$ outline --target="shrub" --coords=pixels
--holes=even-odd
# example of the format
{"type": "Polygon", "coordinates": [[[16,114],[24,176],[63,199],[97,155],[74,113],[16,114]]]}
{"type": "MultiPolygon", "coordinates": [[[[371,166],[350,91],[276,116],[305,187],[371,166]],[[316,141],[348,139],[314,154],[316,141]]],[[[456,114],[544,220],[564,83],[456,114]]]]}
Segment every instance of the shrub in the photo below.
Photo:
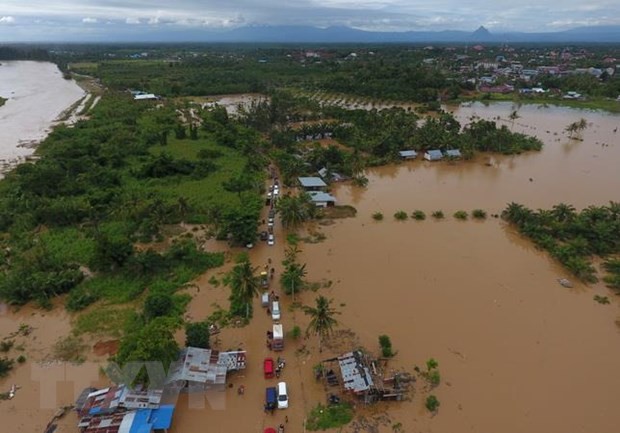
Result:
{"type": "Polygon", "coordinates": [[[0,352],[6,353],[7,352],[14,346],[14,341],[12,340],[7,340],[0,342],[0,352]]]}
{"type": "Polygon", "coordinates": [[[438,368],[438,362],[433,358],[429,358],[426,363],[427,371],[429,371],[429,372],[434,369],[438,368]]]}
{"type": "Polygon", "coordinates": [[[185,330],[186,334],[186,338],[185,345],[188,346],[206,349],[210,349],[209,339],[210,335],[209,330],[209,325],[206,321],[200,322],[188,323],[185,330]]]}
{"type": "Polygon", "coordinates": [[[171,313],[173,309],[173,305],[172,296],[166,293],[151,293],[146,297],[144,304],[144,315],[147,320],[151,320],[157,317],[165,316],[171,313]]]}
{"type": "Polygon", "coordinates": [[[442,219],[444,218],[444,214],[443,211],[439,210],[438,211],[434,211],[432,214],[432,217],[436,219],[442,219]]]}
{"type": "Polygon", "coordinates": [[[415,210],[412,215],[412,218],[416,220],[421,221],[426,219],[426,215],[423,211],[419,210],[415,210]]]}
{"type": "Polygon", "coordinates": [[[402,221],[407,219],[408,217],[407,213],[406,212],[401,210],[402,211],[398,211],[394,214],[394,218],[397,220],[402,221]]]}
{"type": "Polygon", "coordinates": [[[429,382],[432,386],[436,386],[440,384],[441,380],[441,378],[440,374],[438,370],[435,369],[427,373],[427,378],[429,382]]]}
{"type": "Polygon", "coordinates": [[[472,212],[472,217],[476,219],[486,219],[487,215],[486,211],[485,211],[481,209],[474,209],[472,212]]]}
{"type": "Polygon", "coordinates": [[[7,376],[13,367],[14,363],[14,361],[4,357],[5,358],[0,358],[0,378],[7,376]]]}
{"type": "Polygon", "coordinates": [[[380,212],[376,212],[372,214],[372,218],[376,221],[380,221],[383,220],[384,217],[382,213],[380,212]]]}
{"type": "Polygon", "coordinates": [[[386,335],[380,335],[379,338],[379,343],[381,347],[382,355],[383,357],[388,358],[392,357],[396,354],[393,351],[390,337],[386,335]]]}
{"type": "Polygon", "coordinates": [[[301,334],[301,328],[297,325],[295,325],[290,332],[290,336],[294,339],[296,340],[300,338],[301,334]]]}
{"type": "Polygon", "coordinates": [[[466,220],[468,219],[468,215],[466,211],[460,210],[456,212],[453,214],[454,218],[461,220],[466,220]]]}
{"type": "Polygon", "coordinates": [[[20,364],[22,364],[26,362],[26,357],[24,355],[20,355],[17,359],[17,362],[20,364]]]}
{"type": "Polygon", "coordinates": [[[606,304],[610,304],[609,298],[606,296],[594,295],[594,297],[593,299],[597,302],[604,305],[606,304]]]}
{"type": "Polygon", "coordinates": [[[440,404],[439,400],[433,395],[429,395],[426,400],[425,402],[425,406],[430,412],[434,412],[439,408],[440,404]]]}

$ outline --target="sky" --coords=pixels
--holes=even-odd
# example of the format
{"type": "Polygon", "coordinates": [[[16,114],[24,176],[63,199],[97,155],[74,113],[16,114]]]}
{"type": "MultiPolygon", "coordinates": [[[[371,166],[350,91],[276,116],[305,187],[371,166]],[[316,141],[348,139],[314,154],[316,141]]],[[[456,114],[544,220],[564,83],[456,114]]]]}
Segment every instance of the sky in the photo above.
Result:
{"type": "Polygon", "coordinates": [[[0,0],[0,42],[23,41],[85,41],[113,39],[139,39],[147,35],[191,31],[219,31],[247,25],[308,25],[320,27],[347,26],[370,31],[474,30],[482,24],[492,32],[516,31],[535,32],[557,31],[581,26],[604,25],[620,25],[620,0],[520,0],[267,0],[6,0],[0,0]]]}

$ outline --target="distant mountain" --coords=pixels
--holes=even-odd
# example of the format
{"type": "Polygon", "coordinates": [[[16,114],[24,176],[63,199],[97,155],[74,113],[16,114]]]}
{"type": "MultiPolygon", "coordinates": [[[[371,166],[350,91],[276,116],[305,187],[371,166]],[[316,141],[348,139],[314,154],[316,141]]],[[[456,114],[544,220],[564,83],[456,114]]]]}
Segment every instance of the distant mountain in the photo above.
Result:
{"type": "Polygon", "coordinates": [[[283,43],[534,43],[620,43],[620,26],[602,26],[574,28],[567,31],[530,33],[514,32],[492,33],[482,25],[473,32],[448,30],[442,31],[371,32],[342,26],[323,28],[307,26],[285,26],[251,25],[224,31],[209,31],[194,29],[176,30],[168,29],[164,32],[152,32],[130,35],[116,35],[115,41],[166,42],[198,42],[283,43]]]}
{"type": "Polygon", "coordinates": [[[211,41],[231,42],[318,43],[415,43],[448,42],[452,43],[461,42],[551,42],[563,43],[574,42],[620,42],[620,26],[582,27],[564,31],[539,33],[520,33],[516,32],[502,33],[492,33],[482,25],[475,32],[457,31],[418,31],[396,32],[373,32],[345,27],[337,27],[319,28],[307,26],[245,26],[225,32],[209,35],[211,41]]]}
{"type": "Polygon", "coordinates": [[[484,26],[480,26],[478,29],[471,34],[471,38],[478,41],[487,41],[493,38],[493,36],[484,26]]]}

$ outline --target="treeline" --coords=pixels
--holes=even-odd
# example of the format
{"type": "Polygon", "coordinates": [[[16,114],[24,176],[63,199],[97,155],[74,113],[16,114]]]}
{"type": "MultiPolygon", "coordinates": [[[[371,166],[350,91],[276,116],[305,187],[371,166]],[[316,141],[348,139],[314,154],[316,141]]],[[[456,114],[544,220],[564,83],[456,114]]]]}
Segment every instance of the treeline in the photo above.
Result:
{"type": "Polygon", "coordinates": [[[597,282],[596,270],[592,264],[592,257],[597,256],[607,258],[603,266],[608,273],[604,278],[605,282],[613,288],[620,289],[620,261],[618,257],[620,253],[620,202],[610,202],[609,206],[589,206],[578,213],[573,206],[562,203],[554,206],[549,210],[542,210],[535,211],[516,203],[510,203],[501,215],[508,221],[516,225],[520,232],[530,238],[538,246],[549,252],[578,278],[586,282],[597,282]]]}
{"type": "Polygon", "coordinates": [[[277,163],[285,182],[293,180],[298,176],[312,174],[323,168],[347,177],[357,177],[368,165],[380,165],[401,159],[398,151],[409,149],[420,151],[431,149],[459,149],[465,158],[471,158],[478,152],[495,152],[505,154],[512,154],[541,149],[544,144],[539,139],[512,131],[505,125],[500,126],[494,121],[481,119],[473,120],[466,126],[461,125],[452,114],[440,110],[437,116],[422,118],[413,111],[400,108],[389,108],[378,110],[352,110],[334,106],[322,106],[305,97],[299,97],[285,91],[270,93],[270,97],[255,103],[240,112],[240,121],[269,135],[274,148],[271,155],[277,163]],[[324,138],[332,138],[345,145],[327,144],[318,144],[317,141],[324,138]]]}
{"type": "Polygon", "coordinates": [[[44,49],[36,47],[25,46],[21,47],[5,46],[0,45],[0,60],[26,60],[49,61],[51,57],[48,51],[44,49]]]}

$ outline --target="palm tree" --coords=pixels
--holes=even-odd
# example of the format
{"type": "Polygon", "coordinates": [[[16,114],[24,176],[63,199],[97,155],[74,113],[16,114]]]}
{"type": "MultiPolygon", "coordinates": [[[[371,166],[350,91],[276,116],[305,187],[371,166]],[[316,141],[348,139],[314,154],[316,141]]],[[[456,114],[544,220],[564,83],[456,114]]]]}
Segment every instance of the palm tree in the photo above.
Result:
{"type": "Polygon", "coordinates": [[[553,206],[552,211],[553,216],[560,222],[563,222],[571,220],[575,217],[576,212],[574,207],[571,205],[563,203],[558,204],[553,206]]]}
{"type": "Polygon", "coordinates": [[[521,225],[526,220],[529,215],[529,210],[522,205],[517,203],[511,202],[503,212],[502,216],[509,221],[517,225],[521,225]]]}
{"type": "Polygon", "coordinates": [[[259,279],[256,275],[257,267],[253,267],[247,257],[244,257],[240,262],[235,265],[228,275],[226,283],[231,289],[231,300],[234,299],[245,305],[246,309],[246,318],[249,318],[250,309],[253,298],[259,295],[259,279]]]}
{"type": "Polygon", "coordinates": [[[286,228],[290,228],[294,230],[296,228],[311,217],[311,206],[313,206],[307,194],[302,194],[298,196],[285,195],[277,203],[277,211],[279,212],[282,224],[286,228]]]}
{"type": "Polygon", "coordinates": [[[316,298],[316,307],[303,306],[303,312],[311,317],[307,330],[308,333],[311,332],[319,337],[319,352],[322,351],[321,345],[322,339],[331,334],[334,327],[338,325],[338,321],[333,317],[336,315],[341,313],[331,307],[331,301],[321,295],[316,298]]]}

